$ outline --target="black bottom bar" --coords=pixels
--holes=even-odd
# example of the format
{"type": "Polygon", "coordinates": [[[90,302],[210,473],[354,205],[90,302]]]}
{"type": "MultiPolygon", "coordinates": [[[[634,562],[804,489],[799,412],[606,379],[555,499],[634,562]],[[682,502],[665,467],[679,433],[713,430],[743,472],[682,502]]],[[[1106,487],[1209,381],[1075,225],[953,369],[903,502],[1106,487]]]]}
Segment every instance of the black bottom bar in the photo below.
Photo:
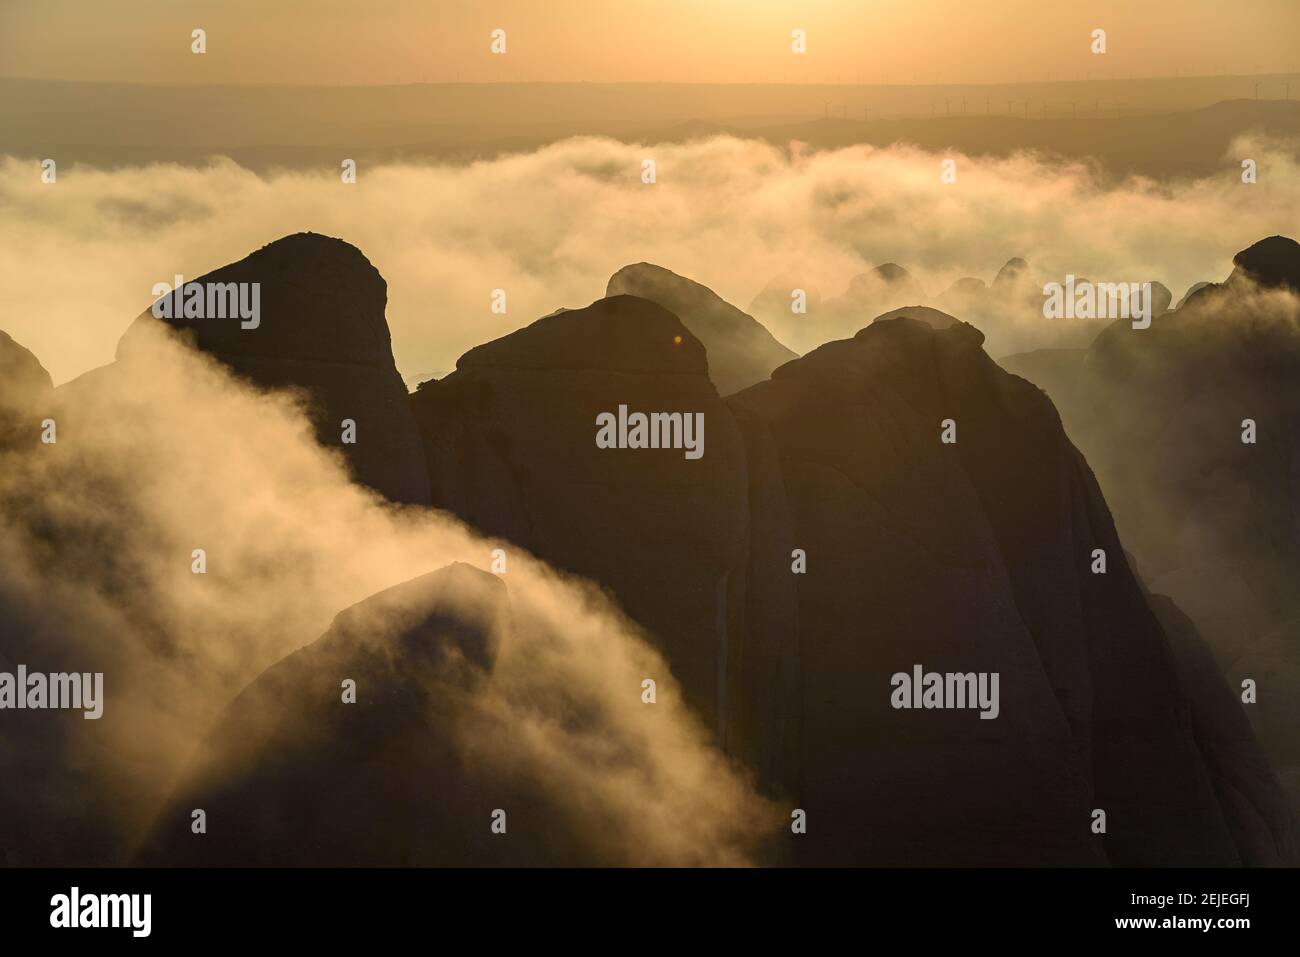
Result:
{"type": "Polygon", "coordinates": [[[1102,937],[1135,942],[1209,940],[1219,944],[1295,938],[1296,870],[1158,870],[815,870],[719,871],[633,870],[59,870],[0,871],[0,923],[6,943],[26,939],[101,944],[252,942],[314,943],[423,941],[433,947],[465,946],[497,946],[510,939],[532,944],[592,941],[606,950],[656,943],[673,947],[716,935],[733,943],[747,939],[768,944],[787,936],[811,940],[883,941],[900,934],[928,945],[937,940],[1062,942],[1102,937]],[[69,925],[75,899],[78,923],[117,923],[117,927],[52,926],[52,921],[69,925]],[[144,897],[102,896],[148,894],[148,936],[135,936],[145,925],[144,897]]]}

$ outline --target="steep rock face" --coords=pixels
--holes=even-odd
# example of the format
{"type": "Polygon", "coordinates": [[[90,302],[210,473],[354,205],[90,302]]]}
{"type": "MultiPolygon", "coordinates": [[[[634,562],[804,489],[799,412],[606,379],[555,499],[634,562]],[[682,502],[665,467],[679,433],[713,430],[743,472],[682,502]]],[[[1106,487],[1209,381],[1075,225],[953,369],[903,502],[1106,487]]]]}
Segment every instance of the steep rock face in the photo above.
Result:
{"type": "Polygon", "coordinates": [[[31,394],[49,391],[52,387],[52,381],[48,373],[32,353],[14,340],[6,333],[0,330],[0,382],[4,382],[6,390],[15,389],[31,394]]]}
{"type": "MultiPolygon", "coordinates": [[[[358,480],[400,503],[428,503],[429,497],[418,435],[407,404],[407,392],[394,363],[385,312],[387,284],[357,248],[339,240],[306,232],[282,238],[241,260],[189,281],[203,285],[206,294],[213,284],[260,284],[260,314],[255,321],[236,318],[185,317],[185,303],[180,292],[168,293],[171,317],[161,321],[191,337],[195,345],[265,389],[299,389],[306,397],[321,444],[341,449],[358,480]],[[343,443],[344,419],[355,421],[355,443],[343,443]]],[[[132,348],[141,326],[156,322],[151,308],[140,315],[119,344],[119,357],[132,348]]]]}
{"type": "MultiPolygon", "coordinates": [[[[630,296],[613,296],[581,308],[547,316],[514,333],[469,351],[445,379],[424,384],[411,401],[427,447],[434,501],[487,534],[508,539],[553,564],[602,583],[666,653],[691,702],[724,739],[738,735],[741,707],[774,722],[779,713],[771,688],[742,688],[737,677],[747,655],[741,624],[748,566],[751,506],[746,456],[737,426],[709,379],[704,346],[677,318],[656,303],[630,296]],[[703,453],[692,460],[684,448],[600,448],[597,443],[599,414],[619,414],[621,405],[631,413],[679,413],[703,418],[703,453]],[[762,693],[758,704],[744,704],[747,697],[762,693]]],[[[760,664],[750,657],[754,680],[775,682],[773,658],[760,664]]],[[[793,637],[775,632],[759,610],[755,633],[767,631],[773,644],[793,637]]]]}
{"type": "Polygon", "coordinates": [[[1007,363],[1043,387],[1061,406],[1067,425],[1098,472],[1126,539],[1156,590],[1166,592],[1193,618],[1225,664],[1239,655],[1248,636],[1241,628],[1244,621],[1254,630],[1289,618],[1296,610],[1295,575],[1300,569],[1300,548],[1293,474],[1300,406],[1290,385],[1300,362],[1300,341],[1287,328],[1235,312],[1230,295],[1202,295],[1145,331],[1112,329],[1081,356],[1029,354],[1007,363]],[[1257,444],[1242,442],[1245,419],[1256,422],[1257,444]]]}
{"type": "MultiPolygon", "coordinates": [[[[1149,600],[1169,638],[1182,682],[1191,702],[1194,735],[1204,757],[1243,863],[1248,866],[1288,866],[1300,859],[1295,824],[1283,790],[1252,729],[1242,703],[1219,668],[1212,653],[1190,619],[1165,595],[1150,595],[1149,600]]],[[[1293,725],[1284,739],[1295,741],[1293,725]]],[[[1289,764],[1296,764],[1293,753],[1289,764]]]]}
{"type": "Polygon", "coordinates": [[[0,329],[0,451],[12,444],[28,439],[34,440],[39,436],[41,419],[33,414],[33,405],[52,390],[52,381],[48,373],[32,353],[0,329]]]}
{"type": "Polygon", "coordinates": [[[1296,704],[1300,689],[1300,618],[1291,618],[1250,641],[1243,654],[1230,664],[1227,670],[1228,683],[1235,696],[1243,694],[1246,680],[1253,682],[1256,689],[1256,703],[1243,706],[1271,767],[1275,768],[1295,819],[1300,820],[1300,708],[1296,704]]]}
{"type": "Polygon", "coordinates": [[[980,332],[941,313],[909,309],[777,369],[772,378],[719,403],[705,378],[703,348],[672,316],[644,299],[616,297],[552,316],[467,354],[448,378],[425,384],[412,400],[427,444],[435,501],[477,527],[604,584],[656,640],[724,746],[755,770],[760,786],[808,812],[812,826],[784,849],[792,861],[821,864],[1224,864],[1284,858],[1284,830],[1268,797],[1268,778],[1202,672],[1176,656],[1127,562],[1095,480],[1040,390],[1004,372],[983,352],[980,332]],[[597,449],[595,416],[621,404],[638,411],[704,409],[708,451],[693,464],[674,450],[597,449]],[[891,707],[891,678],[918,665],[927,671],[999,674],[999,718],[980,719],[976,710],[902,710],[891,707]],[[941,420],[955,419],[959,442],[940,443],[941,420]],[[1090,832],[1094,808],[1108,815],[1105,836],[1090,832]],[[1097,549],[1109,558],[1105,574],[1091,571],[1097,549]],[[1208,699],[1193,706],[1187,688],[1208,699]]]}
{"type": "Polygon", "coordinates": [[[797,842],[795,852],[808,861],[844,863],[1233,863],[1239,858],[1192,733],[1190,711],[1162,632],[1126,564],[1104,502],[1086,465],[1065,437],[1051,404],[1032,386],[1004,373],[982,352],[980,333],[962,323],[943,330],[902,317],[872,324],[852,340],[830,343],[728,401],[750,428],[761,422],[777,448],[796,544],[808,554],[808,572],[797,577],[803,698],[803,775],[799,798],[825,829],[797,842]],[[1001,715],[986,721],[970,710],[896,710],[890,706],[891,676],[917,665],[936,671],[1000,673],[1001,715]],[[1088,833],[1092,808],[1106,810],[1109,830],[1103,838],[1088,833]],[[1095,547],[1111,557],[1107,575],[1089,573],[1095,547]],[[956,420],[958,443],[940,444],[940,421],[956,420]]]}
{"type": "Polygon", "coordinates": [[[765,793],[787,795],[797,790],[803,763],[803,689],[798,596],[792,568],[797,544],[777,446],[765,423],[750,416],[744,408],[729,407],[744,438],[748,478],[748,554],[743,577],[738,577],[729,595],[729,616],[736,623],[742,644],[738,663],[731,666],[740,672],[729,682],[741,690],[734,720],[741,730],[725,742],[756,772],[758,784],[765,793]]]}
{"type": "Polygon", "coordinates": [[[1292,808],[1300,813],[1300,759],[1293,745],[1300,722],[1300,641],[1294,640],[1300,616],[1300,412],[1300,340],[1295,290],[1300,279],[1300,245],[1283,237],[1269,237],[1238,253],[1229,279],[1190,292],[1179,309],[1155,320],[1147,330],[1111,327],[1086,351],[1070,355],[1027,354],[1008,361],[1008,366],[1043,387],[1059,406],[1067,427],[1096,470],[1127,545],[1139,560],[1152,590],[1168,595],[1190,618],[1237,689],[1247,677],[1259,682],[1259,700],[1245,707],[1266,752],[1286,784],[1292,808]]]}
{"type": "Polygon", "coordinates": [[[609,279],[606,296],[630,295],[656,302],[678,317],[707,350],[709,375],[720,395],[727,395],[767,378],[776,367],[795,357],[795,353],[786,348],[759,322],[724,300],[707,287],[653,264],[639,263],[623,267],[609,279]]]}

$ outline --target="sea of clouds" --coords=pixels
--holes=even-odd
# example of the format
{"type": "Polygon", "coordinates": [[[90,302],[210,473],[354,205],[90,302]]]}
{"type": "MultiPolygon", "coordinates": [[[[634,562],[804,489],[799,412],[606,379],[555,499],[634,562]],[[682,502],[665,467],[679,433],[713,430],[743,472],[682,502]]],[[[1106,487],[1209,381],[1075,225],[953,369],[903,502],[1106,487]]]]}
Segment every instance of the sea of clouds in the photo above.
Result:
{"type": "MultiPolygon", "coordinates": [[[[1216,178],[1165,183],[1142,179],[1111,183],[1086,164],[1025,154],[999,159],[928,153],[905,145],[812,151],[723,136],[678,144],[643,145],[585,137],[467,165],[361,165],[355,186],[342,183],[339,169],[259,175],[224,159],[202,167],[156,165],[108,170],[61,165],[56,184],[42,184],[38,158],[0,157],[0,326],[40,357],[58,383],[110,360],[121,331],[152,301],[151,288],[179,273],[193,279],[290,232],[313,231],[345,239],[361,249],[389,281],[388,315],[398,366],[406,376],[442,374],[468,349],[564,306],[582,306],[602,296],[608,276],[627,263],[649,260],[703,283],[743,309],[773,279],[791,280],[826,297],[839,296],[854,275],[887,260],[904,265],[933,297],[961,276],[989,279],[1013,255],[1029,260],[1036,278],[1061,281],[1067,273],[1100,281],[1161,280],[1178,299],[1193,282],[1226,277],[1232,254],[1266,235],[1295,233],[1300,219],[1300,178],[1292,145],[1239,140],[1229,151],[1216,178]],[[1240,160],[1249,156],[1260,164],[1257,184],[1241,183],[1240,160]],[[507,314],[490,311],[492,289],[507,291],[507,314]],[[941,182],[941,161],[957,160],[957,183],[941,182]],[[656,163],[656,183],[641,182],[645,158],[656,163]]],[[[767,317],[782,338],[781,319],[767,317]]]]}

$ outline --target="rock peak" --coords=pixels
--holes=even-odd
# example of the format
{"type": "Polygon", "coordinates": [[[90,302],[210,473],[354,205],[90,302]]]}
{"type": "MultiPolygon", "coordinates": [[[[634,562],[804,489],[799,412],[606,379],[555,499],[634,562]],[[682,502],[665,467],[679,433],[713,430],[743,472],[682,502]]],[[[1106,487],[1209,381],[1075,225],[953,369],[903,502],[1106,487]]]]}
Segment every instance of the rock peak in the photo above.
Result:
{"type": "Polygon", "coordinates": [[[1236,254],[1233,259],[1236,270],[1248,276],[1258,284],[1267,288],[1288,287],[1300,293],[1300,244],[1288,237],[1276,235],[1259,241],[1236,254]]]}
{"type": "Polygon", "coordinates": [[[579,369],[643,373],[670,373],[707,374],[709,365],[704,347],[678,317],[658,303],[635,295],[611,295],[578,309],[570,309],[545,316],[516,331],[475,347],[460,357],[456,364],[457,370],[484,367],[503,369],[579,369]]]}
{"type": "Polygon", "coordinates": [[[6,332],[0,329],[0,382],[7,386],[12,384],[25,391],[34,393],[47,391],[52,388],[52,379],[35,355],[10,337],[6,332]]]}
{"type": "Polygon", "coordinates": [[[698,339],[707,351],[710,376],[720,394],[729,394],[767,378],[776,367],[795,357],[795,353],[786,348],[759,321],[723,299],[706,286],[657,265],[642,262],[624,267],[611,276],[605,295],[627,294],[653,301],[673,313],[698,339]]]}

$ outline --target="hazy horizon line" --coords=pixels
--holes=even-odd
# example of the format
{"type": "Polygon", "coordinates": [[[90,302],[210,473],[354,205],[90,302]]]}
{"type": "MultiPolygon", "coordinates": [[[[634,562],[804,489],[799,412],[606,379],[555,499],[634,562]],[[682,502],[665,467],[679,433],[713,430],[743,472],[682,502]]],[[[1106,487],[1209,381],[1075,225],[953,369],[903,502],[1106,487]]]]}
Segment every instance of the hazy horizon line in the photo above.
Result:
{"type": "Polygon", "coordinates": [[[323,83],[155,82],[149,81],[0,75],[0,81],[80,85],[168,88],[309,89],[386,89],[425,86],[549,86],[560,87],[585,86],[630,87],[634,86],[723,87],[806,87],[874,89],[899,88],[958,88],[1048,86],[1165,81],[1177,82],[1207,80],[1242,79],[1256,77],[1300,78],[1300,71],[1268,71],[1190,75],[1180,74],[1135,75],[1123,77],[963,82],[886,82],[882,83],[790,81],[588,80],[419,80],[401,83],[323,83]]]}

